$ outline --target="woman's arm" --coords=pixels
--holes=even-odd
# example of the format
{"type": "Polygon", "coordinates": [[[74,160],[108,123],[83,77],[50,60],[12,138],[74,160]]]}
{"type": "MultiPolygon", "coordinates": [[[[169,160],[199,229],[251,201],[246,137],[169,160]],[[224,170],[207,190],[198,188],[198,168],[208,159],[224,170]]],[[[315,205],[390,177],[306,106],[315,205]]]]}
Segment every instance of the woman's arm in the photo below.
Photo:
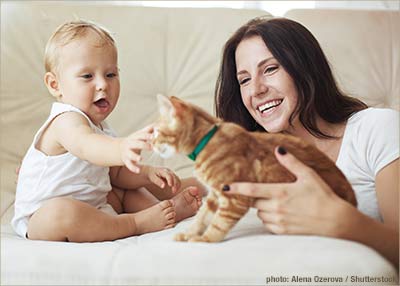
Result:
{"type": "Polygon", "coordinates": [[[374,249],[389,260],[397,269],[399,265],[399,232],[385,223],[381,223],[361,213],[355,209],[354,210],[343,208],[342,210],[349,218],[348,222],[344,224],[343,229],[333,234],[334,237],[356,241],[366,245],[374,249]]]}
{"type": "MultiPolygon", "coordinates": [[[[271,184],[237,183],[231,184],[229,194],[240,194],[255,197],[254,207],[258,209],[258,215],[267,229],[274,233],[281,234],[311,234],[346,239],[362,243],[375,249],[391,262],[398,268],[399,234],[397,229],[393,228],[392,222],[398,221],[398,217],[392,217],[397,212],[389,208],[398,203],[398,195],[387,193],[385,201],[392,200],[391,205],[387,203],[381,206],[390,209],[381,209],[388,224],[379,222],[363,214],[352,205],[338,197],[323,180],[319,177],[315,171],[302,163],[290,154],[281,155],[276,150],[275,154],[279,162],[295,175],[297,179],[294,183],[271,184]]],[[[394,185],[396,181],[392,176],[392,168],[387,171],[380,172],[378,180],[391,180],[393,188],[399,187],[394,185]]],[[[378,187],[384,187],[380,183],[378,187]]]]}
{"type": "Polygon", "coordinates": [[[348,216],[354,218],[354,222],[350,222],[347,226],[347,231],[343,232],[341,237],[357,241],[365,244],[377,250],[398,267],[399,251],[399,180],[398,176],[399,172],[399,159],[397,159],[381,169],[377,174],[375,183],[379,209],[383,219],[383,224],[369,217],[355,213],[348,216]],[[353,231],[350,230],[354,227],[353,231]]]}
{"type": "Polygon", "coordinates": [[[397,159],[392,162],[380,170],[377,175],[375,183],[378,202],[379,209],[383,219],[384,224],[392,228],[398,232],[399,230],[399,159],[397,159]]]}

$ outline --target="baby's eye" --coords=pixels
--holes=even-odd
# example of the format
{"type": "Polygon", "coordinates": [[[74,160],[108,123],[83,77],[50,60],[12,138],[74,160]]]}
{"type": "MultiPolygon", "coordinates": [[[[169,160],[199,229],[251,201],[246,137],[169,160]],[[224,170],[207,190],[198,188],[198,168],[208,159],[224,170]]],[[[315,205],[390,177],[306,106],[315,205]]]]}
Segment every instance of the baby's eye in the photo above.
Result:
{"type": "Polygon", "coordinates": [[[91,74],[85,74],[80,76],[85,79],[89,79],[93,77],[92,76],[91,74]]]}
{"type": "Polygon", "coordinates": [[[117,74],[115,73],[109,73],[108,72],[107,77],[110,78],[117,76],[117,74]]]}
{"type": "Polygon", "coordinates": [[[271,74],[278,69],[278,66],[269,66],[265,69],[264,73],[267,74],[271,74]]]}

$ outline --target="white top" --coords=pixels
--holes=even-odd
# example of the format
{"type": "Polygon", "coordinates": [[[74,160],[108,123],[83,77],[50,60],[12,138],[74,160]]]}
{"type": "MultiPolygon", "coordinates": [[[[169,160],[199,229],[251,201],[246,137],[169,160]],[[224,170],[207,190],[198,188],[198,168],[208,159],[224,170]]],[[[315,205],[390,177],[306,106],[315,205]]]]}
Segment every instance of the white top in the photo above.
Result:
{"type": "Polygon", "coordinates": [[[20,236],[25,237],[27,230],[28,220],[31,215],[41,207],[44,202],[52,198],[59,197],[70,197],[87,203],[99,209],[107,203],[107,195],[111,188],[108,167],[97,166],[81,159],[68,152],[59,155],[51,156],[46,155],[35,147],[43,132],[54,118],[60,114],[66,112],[76,112],[82,114],[88,121],[91,127],[96,133],[114,136],[114,134],[105,122],[101,122],[102,130],[92,123],[87,115],[78,109],[70,105],[57,102],[53,104],[50,115],[36,134],[33,141],[24,158],[19,172],[15,203],[15,214],[11,223],[13,228],[20,236]]]}
{"type": "Polygon", "coordinates": [[[336,164],[350,182],[355,192],[358,203],[358,209],[365,214],[378,220],[383,221],[378,207],[375,186],[375,177],[381,169],[399,157],[399,112],[391,109],[372,108],[368,108],[357,113],[349,118],[346,126],[341,147],[336,164]]]}

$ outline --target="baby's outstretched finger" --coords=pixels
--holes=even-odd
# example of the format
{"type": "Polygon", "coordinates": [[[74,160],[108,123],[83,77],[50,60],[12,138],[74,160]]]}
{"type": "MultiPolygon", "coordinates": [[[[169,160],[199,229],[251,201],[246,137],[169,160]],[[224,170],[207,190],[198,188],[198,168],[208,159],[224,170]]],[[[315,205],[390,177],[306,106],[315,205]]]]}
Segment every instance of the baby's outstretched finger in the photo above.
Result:
{"type": "Polygon", "coordinates": [[[151,150],[152,147],[150,143],[146,141],[137,140],[137,139],[135,140],[130,140],[129,143],[129,149],[134,150],[151,150]]]}

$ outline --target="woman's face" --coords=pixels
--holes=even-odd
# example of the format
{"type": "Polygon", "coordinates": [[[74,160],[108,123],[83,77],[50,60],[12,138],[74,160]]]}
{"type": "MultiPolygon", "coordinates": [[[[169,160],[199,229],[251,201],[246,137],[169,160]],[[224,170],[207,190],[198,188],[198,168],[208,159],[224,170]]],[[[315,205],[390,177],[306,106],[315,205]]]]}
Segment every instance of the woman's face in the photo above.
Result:
{"type": "Polygon", "coordinates": [[[254,119],[268,132],[275,133],[288,130],[289,126],[289,119],[296,106],[298,95],[293,81],[291,77],[274,57],[265,44],[260,36],[255,36],[245,39],[240,42],[236,50],[235,56],[237,72],[237,77],[240,87],[242,100],[245,106],[254,119]]]}

